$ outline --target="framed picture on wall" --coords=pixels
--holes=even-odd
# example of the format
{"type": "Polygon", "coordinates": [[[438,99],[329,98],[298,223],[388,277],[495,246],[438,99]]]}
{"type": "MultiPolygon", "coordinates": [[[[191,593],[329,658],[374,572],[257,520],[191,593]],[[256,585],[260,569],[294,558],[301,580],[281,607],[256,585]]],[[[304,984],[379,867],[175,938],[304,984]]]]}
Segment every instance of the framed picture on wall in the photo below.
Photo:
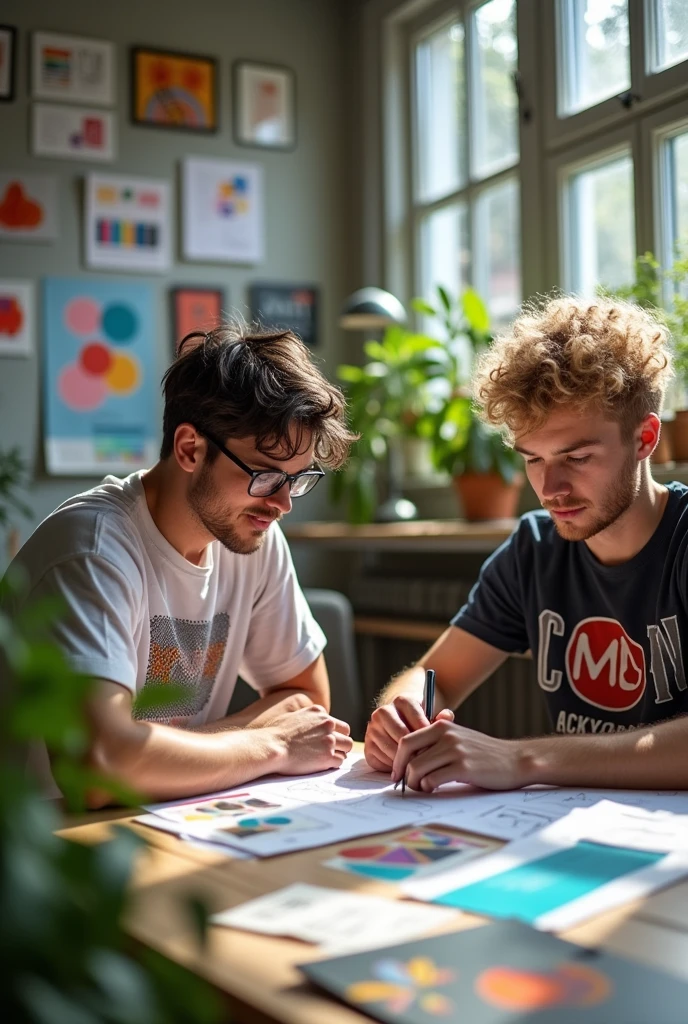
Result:
{"type": "Polygon", "coordinates": [[[30,356],[34,347],[34,283],[29,280],[6,280],[0,280],[0,356],[30,356]]]}
{"type": "Polygon", "coordinates": [[[0,25],[0,101],[12,101],[15,96],[15,61],[16,39],[16,30],[13,26],[0,25]]]}
{"type": "Polygon", "coordinates": [[[170,184],[164,180],[104,174],[88,174],[86,179],[84,224],[86,265],[90,268],[132,271],[164,272],[170,268],[172,231],[170,215],[170,184]]]}
{"type": "Polygon", "coordinates": [[[216,261],[232,263],[258,263],[263,259],[264,243],[263,189],[262,167],[257,164],[195,157],[182,160],[182,249],[184,258],[193,261],[216,261]]]}
{"type": "Polygon", "coordinates": [[[57,104],[33,103],[32,108],[32,151],[34,155],[103,161],[112,161],[115,155],[115,119],[113,111],[57,104]]]}
{"type": "Polygon", "coordinates": [[[249,288],[249,304],[252,318],[259,321],[266,327],[293,330],[309,347],[318,346],[318,318],[319,288],[308,285],[276,283],[254,283],[249,288]]]}
{"type": "Polygon", "coordinates": [[[42,242],[55,240],[58,235],[58,180],[56,176],[20,172],[0,171],[0,237],[2,241],[15,240],[21,242],[32,240],[42,242]]]}
{"type": "Polygon", "coordinates": [[[171,289],[173,346],[175,354],[180,341],[187,335],[196,331],[209,332],[221,323],[223,310],[226,303],[226,294],[224,288],[187,287],[179,286],[171,289]]]}
{"type": "Polygon", "coordinates": [[[106,41],[41,32],[34,32],[32,36],[32,94],[34,98],[112,106],[115,101],[115,45],[106,41]]]}
{"type": "Polygon", "coordinates": [[[295,74],[290,68],[247,61],[239,61],[234,64],[233,87],[234,98],[233,125],[235,141],[241,145],[277,149],[293,149],[296,143],[295,74]]]}
{"type": "Polygon", "coordinates": [[[134,47],[131,53],[131,72],[132,120],[135,124],[207,133],[216,132],[218,127],[217,78],[217,63],[214,58],[145,47],[134,47]]]}

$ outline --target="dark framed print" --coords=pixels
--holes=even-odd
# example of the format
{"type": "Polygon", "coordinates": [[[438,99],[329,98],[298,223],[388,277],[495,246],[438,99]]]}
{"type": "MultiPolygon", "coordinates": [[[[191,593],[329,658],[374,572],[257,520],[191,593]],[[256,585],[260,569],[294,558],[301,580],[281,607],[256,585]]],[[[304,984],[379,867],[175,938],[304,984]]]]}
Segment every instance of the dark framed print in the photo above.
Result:
{"type": "Polygon", "coordinates": [[[131,117],[134,124],[207,133],[217,132],[218,127],[217,76],[217,61],[211,57],[143,47],[133,47],[131,53],[131,117]]]}
{"type": "Polygon", "coordinates": [[[16,28],[12,26],[0,25],[0,101],[12,101],[15,97],[15,74],[16,52],[16,28]]]}
{"type": "Polygon", "coordinates": [[[221,324],[226,301],[226,294],[224,288],[211,288],[191,286],[179,286],[171,289],[171,299],[173,342],[175,352],[182,338],[195,331],[208,332],[221,324]]]}
{"type": "Polygon", "coordinates": [[[285,150],[294,149],[296,142],[296,89],[294,71],[285,67],[248,61],[237,61],[233,68],[233,128],[235,141],[240,145],[285,150]]]}
{"type": "Polygon", "coordinates": [[[318,322],[319,288],[312,286],[295,284],[271,283],[255,283],[249,287],[249,303],[252,317],[267,327],[292,330],[310,347],[318,346],[318,322]]]}

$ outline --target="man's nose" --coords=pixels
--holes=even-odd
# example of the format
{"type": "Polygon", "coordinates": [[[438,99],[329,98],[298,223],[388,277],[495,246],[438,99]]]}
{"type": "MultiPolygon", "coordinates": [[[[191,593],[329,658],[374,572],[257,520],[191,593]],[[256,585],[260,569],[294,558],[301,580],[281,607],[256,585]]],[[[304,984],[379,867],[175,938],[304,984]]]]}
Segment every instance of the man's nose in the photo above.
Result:
{"type": "Polygon", "coordinates": [[[542,480],[542,498],[550,500],[559,496],[571,494],[571,486],[564,468],[560,466],[551,466],[544,468],[542,480]]]}
{"type": "Polygon", "coordinates": [[[285,481],[284,485],[276,492],[265,499],[268,505],[279,510],[283,515],[289,513],[292,507],[292,503],[289,482],[285,481]]]}

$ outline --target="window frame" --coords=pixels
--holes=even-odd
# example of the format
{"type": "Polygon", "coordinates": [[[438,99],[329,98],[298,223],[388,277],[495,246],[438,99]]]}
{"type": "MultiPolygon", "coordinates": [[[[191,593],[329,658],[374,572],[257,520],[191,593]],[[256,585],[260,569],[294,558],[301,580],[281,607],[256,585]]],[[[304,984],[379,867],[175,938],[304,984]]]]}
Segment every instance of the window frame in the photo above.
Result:
{"type": "MultiPolygon", "coordinates": [[[[474,286],[475,278],[474,240],[475,236],[476,200],[487,189],[516,176],[519,186],[519,223],[523,224],[521,111],[519,102],[516,113],[519,139],[519,153],[517,159],[482,177],[475,176],[473,165],[474,139],[473,95],[478,71],[474,45],[473,11],[484,4],[487,0],[450,0],[432,6],[433,16],[414,19],[405,25],[404,44],[408,72],[407,87],[409,119],[405,129],[407,163],[410,169],[408,197],[408,216],[409,232],[413,240],[407,258],[406,283],[412,287],[412,294],[420,294],[423,286],[422,273],[423,224],[427,217],[439,210],[456,204],[465,203],[467,210],[467,242],[471,257],[466,277],[469,286],[474,286]],[[417,197],[419,193],[418,140],[414,101],[417,91],[415,48],[427,36],[457,20],[462,20],[464,27],[464,70],[466,115],[466,136],[465,140],[466,176],[462,185],[435,199],[423,201],[417,197]]],[[[523,247],[521,238],[521,284],[523,289],[523,247]]],[[[516,3],[516,20],[518,33],[520,4],[516,3]]],[[[408,301],[409,295],[405,290],[404,296],[408,301]]]]}

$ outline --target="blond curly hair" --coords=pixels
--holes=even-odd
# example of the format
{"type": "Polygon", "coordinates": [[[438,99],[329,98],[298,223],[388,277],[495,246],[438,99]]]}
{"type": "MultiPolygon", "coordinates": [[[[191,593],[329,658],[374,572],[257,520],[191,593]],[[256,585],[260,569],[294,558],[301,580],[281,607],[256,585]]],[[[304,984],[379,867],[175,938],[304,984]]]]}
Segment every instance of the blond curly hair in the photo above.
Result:
{"type": "Polygon", "coordinates": [[[509,332],[497,337],[478,363],[473,382],[473,394],[478,413],[485,422],[504,429],[507,441],[513,445],[514,437],[539,428],[553,410],[564,407],[579,409],[596,408],[619,422],[626,440],[648,412],[660,413],[669,381],[673,373],[668,331],[656,314],[617,298],[601,298],[592,302],[572,296],[559,296],[529,302],[511,326],[509,332]]]}

